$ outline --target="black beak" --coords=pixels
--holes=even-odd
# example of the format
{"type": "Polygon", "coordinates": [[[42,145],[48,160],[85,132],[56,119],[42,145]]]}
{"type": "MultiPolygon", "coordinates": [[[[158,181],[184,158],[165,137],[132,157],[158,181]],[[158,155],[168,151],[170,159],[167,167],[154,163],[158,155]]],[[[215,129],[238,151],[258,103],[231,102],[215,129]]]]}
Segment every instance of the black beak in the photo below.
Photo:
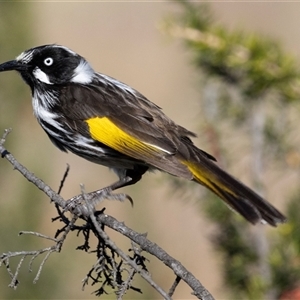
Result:
{"type": "Polygon", "coordinates": [[[0,72],[8,71],[13,70],[20,71],[24,71],[28,69],[28,65],[24,64],[21,63],[16,60],[13,60],[0,64],[0,72]]]}

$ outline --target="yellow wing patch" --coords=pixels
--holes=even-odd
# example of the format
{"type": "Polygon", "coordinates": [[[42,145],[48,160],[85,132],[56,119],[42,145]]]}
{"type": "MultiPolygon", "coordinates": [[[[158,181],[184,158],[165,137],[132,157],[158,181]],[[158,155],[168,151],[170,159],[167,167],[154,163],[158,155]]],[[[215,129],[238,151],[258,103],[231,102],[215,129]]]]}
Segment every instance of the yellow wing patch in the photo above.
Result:
{"type": "Polygon", "coordinates": [[[114,124],[109,118],[105,117],[96,117],[86,120],[87,125],[88,123],[90,133],[92,138],[122,153],[137,159],[141,159],[144,160],[148,157],[161,157],[164,150],[160,148],[139,140],[132,136],[127,133],[114,124]]]}

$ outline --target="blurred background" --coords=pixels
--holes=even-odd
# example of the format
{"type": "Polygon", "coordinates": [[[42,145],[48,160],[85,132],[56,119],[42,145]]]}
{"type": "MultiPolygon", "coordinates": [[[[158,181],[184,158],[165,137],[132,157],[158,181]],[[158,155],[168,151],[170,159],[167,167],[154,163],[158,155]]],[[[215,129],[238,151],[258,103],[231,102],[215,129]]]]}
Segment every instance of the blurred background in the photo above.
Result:
{"type": "MultiPolygon", "coordinates": [[[[0,3],[0,62],[11,60],[25,50],[38,45],[56,43],[65,45],[86,58],[97,71],[111,76],[135,88],[162,108],[166,114],[178,123],[197,133],[199,138],[194,142],[203,149],[215,155],[206,135],[201,122],[201,99],[203,95],[203,80],[193,65],[193,55],[180,39],[172,37],[161,29],[165,19],[180,12],[183,8],[175,2],[139,2],[36,2],[32,3],[10,2],[0,3]]],[[[215,250],[212,241],[217,226],[202,212],[194,193],[204,198],[203,188],[199,186],[179,191],[166,174],[146,174],[137,185],[123,190],[134,198],[134,209],[128,203],[106,202],[106,212],[139,232],[148,232],[148,238],[159,245],[191,271],[217,299],[229,299],[230,292],[222,274],[223,256],[215,250]]],[[[18,160],[57,191],[67,163],[72,167],[61,195],[67,199],[80,192],[80,183],[84,184],[88,192],[107,185],[116,180],[115,175],[104,167],[96,165],[70,154],[63,153],[54,147],[37,123],[32,112],[30,91],[15,73],[2,73],[0,77],[0,132],[9,127],[13,128],[5,146],[18,160]]],[[[36,249],[51,245],[42,239],[26,236],[18,236],[19,230],[34,230],[53,236],[60,224],[50,222],[56,213],[46,196],[29,183],[9,165],[7,161],[0,160],[0,252],[36,249]]],[[[39,281],[33,284],[39,260],[34,263],[32,273],[28,273],[27,264],[20,271],[20,285],[15,292],[8,287],[10,279],[3,265],[0,269],[0,299],[26,298],[35,299],[39,298],[92,299],[95,288],[89,286],[81,291],[81,281],[94,263],[94,256],[74,250],[83,240],[70,235],[60,254],[53,254],[45,265],[39,281]]],[[[251,33],[258,33],[279,41],[286,52],[292,55],[299,61],[300,45],[300,3],[274,3],[216,2],[209,5],[217,23],[231,30],[239,28],[251,33]]],[[[286,196],[297,186],[298,170],[287,170],[283,167],[266,173],[269,177],[264,177],[264,184],[268,187],[263,191],[273,203],[284,211],[286,196]]],[[[251,160],[242,159],[244,154],[239,150],[248,145],[241,136],[230,131],[224,133],[230,142],[223,140],[221,148],[231,156],[227,169],[251,185],[251,180],[246,175],[251,160]]],[[[162,287],[168,289],[174,280],[173,274],[152,257],[149,257],[152,276],[162,287]]],[[[158,295],[139,279],[135,286],[141,286],[144,294],[128,293],[128,299],[159,299],[158,295]]],[[[175,299],[193,299],[190,289],[183,282],[174,296],[175,299]]],[[[115,234],[110,235],[126,250],[130,244],[115,234]]],[[[16,265],[17,261],[11,261],[12,270],[16,265]]]]}

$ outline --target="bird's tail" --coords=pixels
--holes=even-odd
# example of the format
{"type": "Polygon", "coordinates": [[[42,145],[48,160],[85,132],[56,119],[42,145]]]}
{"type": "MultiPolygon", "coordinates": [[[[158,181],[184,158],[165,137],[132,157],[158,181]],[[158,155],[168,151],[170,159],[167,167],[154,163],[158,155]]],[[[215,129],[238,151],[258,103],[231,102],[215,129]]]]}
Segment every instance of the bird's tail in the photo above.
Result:
{"type": "Polygon", "coordinates": [[[273,226],[286,221],[286,217],[282,214],[272,205],[252,190],[220,168],[211,160],[201,153],[197,152],[197,160],[191,161],[183,161],[193,175],[194,181],[205,186],[217,195],[233,209],[239,213],[249,221],[254,224],[265,221],[266,222],[273,226]]]}

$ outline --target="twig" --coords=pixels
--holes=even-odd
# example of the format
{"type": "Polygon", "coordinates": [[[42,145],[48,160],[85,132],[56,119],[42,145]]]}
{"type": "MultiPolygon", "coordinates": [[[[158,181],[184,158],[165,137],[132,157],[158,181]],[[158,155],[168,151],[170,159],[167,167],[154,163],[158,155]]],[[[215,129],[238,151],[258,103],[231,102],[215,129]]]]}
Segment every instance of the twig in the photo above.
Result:
{"type": "Polygon", "coordinates": [[[49,256],[55,251],[49,251],[46,255],[42,261],[40,265],[37,273],[33,281],[34,284],[38,281],[43,267],[45,263],[48,260],[49,256]]]}
{"type": "MultiPolygon", "coordinates": [[[[5,142],[8,135],[12,130],[12,128],[7,128],[9,129],[5,129],[2,137],[0,140],[0,145],[3,145],[5,142]]],[[[0,150],[1,156],[3,158],[8,154],[10,153],[4,148],[0,150]]]]}
{"type": "MultiPolygon", "coordinates": [[[[56,203],[55,202],[55,207],[57,211],[58,215],[57,217],[53,218],[52,217],[52,222],[53,222],[59,219],[60,220],[64,222],[67,226],[69,224],[69,220],[68,219],[61,210],[59,205],[56,203]]],[[[58,195],[60,195],[62,189],[69,173],[70,167],[68,163],[62,179],[60,183],[60,185],[58,189],[58,195]]],[[[56,237],[59,235],[61,230],[65,230],[63,229],[65,228],[58,230],[55,236],[56,237]]]]}
{"type": "Polygon", "coordinates": [[[70,169],[70,165],[68,163],[62,179],[60,183],[60,185],[57,193],[60,194],[63,187],[66,179],[68,175],[70,169]]]}
{"type": "MultiPolygon", "coordinates": [[[[90,218],[98,233],[105,242],[129,265],[138,273],[153,287],[165,298],[163,299],[171,300],[171,299],[165,291],[153,281],[149,273],[144,271],[141,267],[140,267],[131,259],[119,248],[115,245],[115,244],[102,229],[99,223],[94,214],[94,207],[91,207],[90,203],[86,200],[86,205],[89,215],[88,217],[90,218]]],[[[83,192],[83,196],[85,200],[85,198],[84,191],[83,192]]]]}
{"type": "Polygon", "coordinates": [[[180,282],[181,280],[182,279],[178,276],[176,276],[176,277],[173,284],[172,285],[169,291],[168,295],[171,297],[172,297],[175,291],[175,290],[180,282]]]}
{"type": "Polygon", "coordinates": [[[9,287],[16,289],[17,286],[19,282],[17,279],[21,267],[24,261],[27,256],[32,256],[32,259],[30,260],[29,267],[29,271],[31,271],[31,266],[33,262],[34,259],[38,256],[46,252],[51,253],[55,251],[55,247],[51,246],[53,247],[49,247],[34,251],[29,251],[11,252],[3,253],[0,257],[0,267],[3,262],[4,262],[6,266],[7,270],[10,275],[12,279],[10,285],[9,283],[9,287]],[[10,258],[17,257],[21,255],[21,258],[17,266],[15,273],[12,272],[9,266],[9,262],[10,258]]]}
{"type": "Polygon", "coordinates": [[[60,239],[56,239],[36,232],[26,231],[20,231],[19,235],[23,234],[27,234],[37,236],[37,237],[46,239],[56,242],[53,246],[37,250],[31,251],[26,251],[10,252],[4,253],[0,255],[0,267],[2,263],[4,263],[12,279],[9,287],[16,289],[19,282],[17,279],[21,267],[26,257],[32,256],[31,257],[28,268],[31,273],[32,271],[32,265],[35,259],[42,254],[46,252],[46,256],[43,259],[39,266],[37,273],[32,283],[36,283],[39,279],[42,270],[45,263],[53,252],[60,252],[63,244],[68,234],[77,218],[76,215],[71,221],[69,225],[65,227],[64,233],[60,239]],[[15,273],[12,272],[9,266],[9,260],[14,257],[19,257],[22,256],[17,266],[15,273]]]}
{"type": "Polygon", "coordinates": [[[24,234],[30,235],[34,235],[41,238],[47,239],[53,241],[57,243],[59,241],[55,238],[53,238],[49,236],[47,236],[37,232],[27,231],[21,231],[20,230],[19,235],[26,235],[24,234]]]}
{"type": "Polygon", "coordinates": [[[129,270],[128,277],[122,284],[117,293],[117,300],[122,300],[128,289],[130,288],[134,277],[137,272],[134,268],[132,268],[129,270]]]}

